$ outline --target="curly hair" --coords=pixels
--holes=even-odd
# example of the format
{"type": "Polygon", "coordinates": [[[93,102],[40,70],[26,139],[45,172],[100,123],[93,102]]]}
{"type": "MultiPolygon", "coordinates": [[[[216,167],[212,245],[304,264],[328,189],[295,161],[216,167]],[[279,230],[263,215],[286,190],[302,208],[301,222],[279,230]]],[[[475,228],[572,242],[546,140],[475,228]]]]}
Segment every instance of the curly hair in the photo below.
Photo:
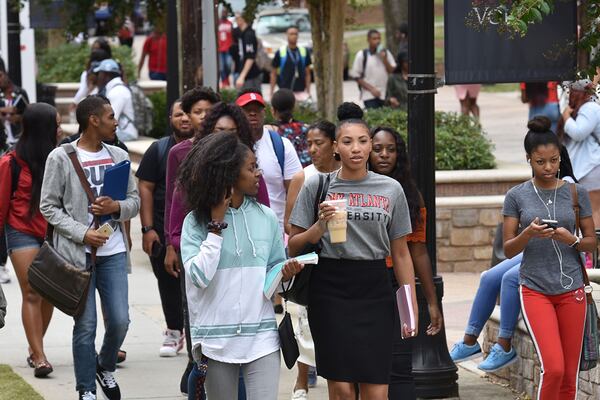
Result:
{"type": "Polygon", "coordinates": [[[188,208],[193,212],[196,219],[199,223],[205,223],[211,220],[211,209],[221,203],[225,196],[229,196],[233,187],[237,181],[242,167],[251,149],[230,132],[217,132],[195,141],[193,146],[181,165],[178,175],[178,186],[183,190],[188,208]]]}
{"type": "Polygon", "coordinates": [[[406,144],[398,132],[394,128],[382,126],[377,126],[371,130],[371,139],[378,133],[383,131],[391,134],[395,140],[396,146],[396,165],[389,176],[395,179],[402,185],[408,204],[410,218],[413,229],[417,226],[422,223],[420,211],[421,205],[421,196],[411,175],[410,164],[407,152],[407,148],[406,144]]]}
{"type": "Polygon", "coordinates": [[[224,116],[228,116],[232,118],[237,127],[236,133],[241,142],[253,150],[255,144],[255,140],[253,137],[251,128],[242,108],[234,104],[229,104],[222,102],[220,102],[214,105],[203,121],[201,129],[196,134],[196,139],[201,139],[213,133],[218,120],[224,116]]]}
{"type": "Polygon", "coordinates": [[[181,98],[181,104],[182,110],[186,113],[190,113],[193,105],[199,101],[204,100],[214,104],[220,101],[220,96],[218,93],[214,92],[212,88],[208,87],[196,87],[189,90],[184,93],[181,98]]]}

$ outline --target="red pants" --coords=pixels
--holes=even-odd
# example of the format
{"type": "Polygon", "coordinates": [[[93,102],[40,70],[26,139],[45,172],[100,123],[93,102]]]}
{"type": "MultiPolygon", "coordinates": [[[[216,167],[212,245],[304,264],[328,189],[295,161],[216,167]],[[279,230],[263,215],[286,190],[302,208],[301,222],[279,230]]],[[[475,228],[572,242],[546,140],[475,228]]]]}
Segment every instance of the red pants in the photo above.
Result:
{"type": "Polygon", "coordinates": [[[559,295],[545,295],[521,285],[520,291],[523,316],[532,337],[541,365],[540,384],[538,390],[538,400],[576,400],[580,356],[582,348],[583,332],[586,310],[586,297],[582,288],[559,295]]]}

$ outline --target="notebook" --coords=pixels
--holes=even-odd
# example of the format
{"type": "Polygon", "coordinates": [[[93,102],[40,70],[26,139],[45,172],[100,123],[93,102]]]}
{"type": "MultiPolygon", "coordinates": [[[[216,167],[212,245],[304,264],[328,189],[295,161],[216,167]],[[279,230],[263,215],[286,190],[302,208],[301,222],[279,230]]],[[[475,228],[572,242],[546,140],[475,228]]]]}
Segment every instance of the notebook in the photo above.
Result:
{"type": "MultiPolygon", "coordinates": [[[[283,275],[282,270],[285,264],[289,260],[286,260],[277,264],[270,269],[265,278],[264,290],[264,294],[266,298],[270,299],[280,285],[283,275]]],[[[303,264],[318,264],[318,255],[313,252],[307,254],[296,257],[294,257],[297,261],[303,264]]]]}
{"type": "Polygon", "coordinates": [[[410,329],[414,331],[416,328],[416,320],[412,300],[412,291],[410,285],[401,285],[396,292],[396,297],[399,314],[400,318],[401,330],[402,339],[405,339],[404,330],[402,327],[406,326],[410,329]]]}
{"type": "MultiPolygon", "coordinates": [[[[104,181],[101,193],[101,196],[107,196],[114,200],[126,200],[130,171],[130,162],[128,159],[107,168],[104,174],[104,181]]],[[[101,223],[105,222],[111,219],[109,215],[100,217],[101,223]]]]}

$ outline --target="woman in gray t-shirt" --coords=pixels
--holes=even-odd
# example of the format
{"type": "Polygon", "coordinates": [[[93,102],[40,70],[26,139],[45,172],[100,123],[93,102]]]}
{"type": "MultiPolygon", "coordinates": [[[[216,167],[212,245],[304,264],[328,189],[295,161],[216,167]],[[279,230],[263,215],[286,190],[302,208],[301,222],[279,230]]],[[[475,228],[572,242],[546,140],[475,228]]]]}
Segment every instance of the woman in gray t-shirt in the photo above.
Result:
{"type": "Polygon", "coordinates": [[[528,162],[532,165],[533,179],[509,189],[504,202],[504,252],[510,258],[523,251],[523,257],[520,272],[520,291],[523,316],[534,342],[541,365],[539,400],[554,399],[559,392],[560,398],[569,399],[576,398],[578,373],[586,309],[586,296],[584,290],[580,252],[593,252],[596,245],[596,240],[589,197],[586,191],[580,185],[568,183],[557,178],[560,160],[560,145],[557,137],[550,129],[550,120],[546,117],[536,117],[528,123],[529,130],[524,141],[528,162]],[[580,213],[580,226],[583,238],[576,236],[576,218],[573,206],[572,186],[575,185],[580,213]]]}
{"type": "MultiPolygon", "coordinates": [[[[290,254],[298,254],[307,244],[320,242],[322,246],[319,263],[312,271],[308,304],[309,323],[313,337],[318,374],[328,380],[329,392],[331,397],[347,397],[347,393],[354,393],[354,383],[359,383],[361,395],[380,399],[387,394],[392,361],[391,356],[395,307],[390,281],[386,268],[385,257],[392,253],[395,274],[399,284],[410,284],[413,292],[413,308],[417,310],[414,292],[414,277],[413,266],[405,237],[411,232],[410,218],[405,196],[400,184],[392,178],[367,171],[366,167],[372,147],[368,127],[363,120],[347,120],[338,125],[334,150],[340,155],[342,167],[338,172],[331,173],[326,199],[345,199],[347,203],[347,238],[343,243],[333,243],[327,228],[327,221],[332,219],[336,209],[324,203],[320,204],[318,216],[313,214],[319,183],[318,176],[312,177],[301,190],[289,220],[291,227],[289,246],[290,254]]],[[[413,335],[417,332],[405,330],[406,335],[413,335]]]]}

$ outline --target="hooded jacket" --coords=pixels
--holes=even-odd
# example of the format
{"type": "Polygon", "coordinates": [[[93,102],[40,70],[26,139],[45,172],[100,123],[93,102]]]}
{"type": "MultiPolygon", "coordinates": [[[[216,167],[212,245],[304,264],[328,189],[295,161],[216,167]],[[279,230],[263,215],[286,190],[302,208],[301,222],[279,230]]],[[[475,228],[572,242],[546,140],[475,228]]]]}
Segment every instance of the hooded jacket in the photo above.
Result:
{"type": "Polygon", "coordinates": [[[274,211],[246,197],[239,209],[229,208],[225,216],[228,227],[223,231],[221,236],[208,232],[205,223],[198,223],[193,212],[188,214],[183,224],[181,252],[185,268],[186,290],[189,312],[192,346],[202,345],[202,353],[211,359],[227,363],[248,363],[279,350],[279,340],[275,316],[271,302],[263,293],[266,274],[271,267],[286,259],[285,252],[277,217],[274,211]]]}

